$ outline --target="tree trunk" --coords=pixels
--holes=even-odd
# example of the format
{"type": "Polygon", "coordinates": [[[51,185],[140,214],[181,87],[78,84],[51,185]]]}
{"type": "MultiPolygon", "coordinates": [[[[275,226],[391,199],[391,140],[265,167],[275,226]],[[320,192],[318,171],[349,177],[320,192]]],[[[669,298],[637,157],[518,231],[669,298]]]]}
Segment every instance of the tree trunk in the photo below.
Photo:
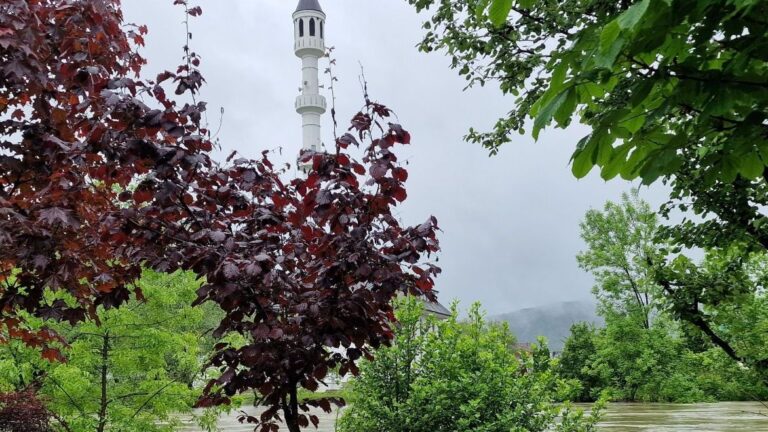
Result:
{"type": "Polygon", "coordinates": [[[101,352],[101,388],[100,409],[98,415],[98,421],[97,432],[104,432],[107,422],[108,394],[108,372],[109,348],[110,350],[109,341],[109,334],[108,332],[103,335],[103,342],[101,352]]]}
{"type": "Polygon", "coordinates": [[[288,428],[289,432],[301,432],[301,428],[299,424],[298,401],[296,383],[293,382],[288,401],[283,400],[283,409],[286,425],[288,428]]]}
{"type": "Polygon", "coordinates": [[[293,416],[291,417],[286,417],[286,424],[288,428],[289,432],[301,432],[301,429],[298,423],[298,416],[293,416]]]}
{"type": "Polygon", "coordinates": [[[636,282],[629,271],[628,267],[622,267],[633,291],[636,300],[640,309],[643,313],[643,325],[646,330],[650,329],[650,320],[649,316],[650,312],[648,308],[648,300],[647,293],[645,293],[645,302],[643,302],[641,294],[638,286],[636,282]]]}

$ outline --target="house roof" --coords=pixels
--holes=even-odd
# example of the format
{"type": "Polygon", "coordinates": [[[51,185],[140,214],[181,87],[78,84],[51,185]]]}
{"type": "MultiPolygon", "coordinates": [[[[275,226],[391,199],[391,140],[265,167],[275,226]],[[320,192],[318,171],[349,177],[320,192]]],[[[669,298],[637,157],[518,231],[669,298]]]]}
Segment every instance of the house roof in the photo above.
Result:
{"type": "Polygon", "coordinates": [[[425,312],[430,313],[435,315],[439,318],[446,318],[451,316],[451,312],[448,309],[438,302],[424,301],[424,308],[425,312]]]}

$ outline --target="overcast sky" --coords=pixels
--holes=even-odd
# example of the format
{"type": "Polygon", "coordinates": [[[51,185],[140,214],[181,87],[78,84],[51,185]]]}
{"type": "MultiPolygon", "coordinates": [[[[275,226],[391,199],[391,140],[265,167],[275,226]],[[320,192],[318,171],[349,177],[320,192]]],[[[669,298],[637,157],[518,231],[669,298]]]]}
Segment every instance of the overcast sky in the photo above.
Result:
{"type": "MultiPolygon", "coordinates": [[[[449,68],[449,59],[440,53],[424,54],[414,48],[422,34],[421,23],[427,16],[418,16],[405,0],[320,0],[327,16],[326,33],[328,44],[336,47],[337,107],[342,126],[363,104],[359,80],[360,63],[364,66],[371,97],[395,110],[401,124],[413,134],[413,145],[398,154],[409,161],[408,201],[398,210],[405,225],[418,223],[435,214],[442,228],[440,261],[443,273],[437,282],[443,304],[458,298],[464,306],[478,299],[491,314],[562,301],[591,299],[592,278],[577,267],[575,256],[583,247],[577,226],[587,209],[601,207],[606,200],[616,200],[633,185],[617,179],[606,183],[595,172],[580,181],[572,177],[568,163],[576,142],[586,133],[584,127],[548,131],[536,143],[529,137],[519,137],[492,158],[485,149],[462,140],[469,127],[487,130],[511,107],[512,99],[503,97],[497,88],[462,90],[466,82],[449,68]]],[[[294,56],[292,17],[297,0],[189,0],[203,7],[204,14],[191,22],[192,49],[202,56],[202,70],[208,82],[202,96],[209,104],[209,122],[216,127],[221,106],[225,111],[220,135],[222,154],[235,150],[248,157],[257,157],[262,150],[282,148],[284,162],[294,159],[301,145],[301,120],[293,106],[301,80],[301,61],[294,56]]],[[[184,34],[182,10],[169,0],[123,0],[126,21],[150,26],[144,55],[150,61],[146,71],[152,74],[175,67],[181,59],[184,34]]],[[[645,188],[641,195],[655,206],[664,200],[663,190],[645,188]]],[[[333,142],[329,116],[324,116],[324,141],[333,142]]]]}

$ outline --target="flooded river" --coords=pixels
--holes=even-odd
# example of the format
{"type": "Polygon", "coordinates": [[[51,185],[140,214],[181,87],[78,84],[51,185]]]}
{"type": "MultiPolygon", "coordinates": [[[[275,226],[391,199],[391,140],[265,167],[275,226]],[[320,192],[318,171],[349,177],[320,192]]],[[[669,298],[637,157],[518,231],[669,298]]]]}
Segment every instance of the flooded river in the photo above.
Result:
{"type": "MultiPolygon", "coordinates": [[[[727,402],[727,403],[679,405],[671,404],[628,404],[616,403],[610,404],[603,416],[600,431],[607,432],[768,432],[768,408],[758,403],[727,402]]],[[[240,424],[234,415],[220,420],[220,432],[252,432],[254,427],[240,424]]],[[[321,422],[318,432],[333,432],[336,415],[320,414],[321,422]]],[[[182,432],[200,432],[199,428],[188,426],[182,432]]],[[[311,427],[308,431],[315,431],[311,427]]],[[[588,408],[588,405],[580,407],[588,408]]],[[[251,408],[250,413],[254,413],[251,408]]]]}
{"type": "Polygon", "coordinates": [[[600,432],[756,432],[768,432],[768,407],[758,403],[725,402],[723,403],[679,405],[673,404],[626,404],[616,403],[610,404],[603,416],[600,432]]]}

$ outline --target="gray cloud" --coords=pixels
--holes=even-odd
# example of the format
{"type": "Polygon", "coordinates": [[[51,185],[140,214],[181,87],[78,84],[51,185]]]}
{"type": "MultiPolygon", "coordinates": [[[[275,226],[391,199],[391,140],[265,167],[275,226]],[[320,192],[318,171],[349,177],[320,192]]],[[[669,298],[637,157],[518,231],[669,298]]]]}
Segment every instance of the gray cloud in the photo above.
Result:
{"type": "MultiPolygon", "coordinates": [[[[465,305],[478,299],[491,314],[558,301],[589,299],[592,279],[576,266],[575,255],[583,246],[578,233],[578,223],[589,208],[601,207],[607,199],[615,200],[632,185],[619,180],[604,183],[595,172],[582,181],[572,178],[568,162],[577,140],[587,132],[580,126],[543,133],[538,142],[522,136],[491,159],[483,148],[463,142],[462,137],[471,126],[486,130],[511,107],[512,99],[501,96],[497,88],[462,90],[466,82],[449,69],[447,58],[439,54],[420,54],[415,47],[420,38],[422,20],[404,0],[321,0],[327,16],[327,39],[336,48],[337,108],[341,127],[360,108],[363,99],[358,78],[362,63],[372,96],[395,110],[401,123],[413,134],[414,144],[400,153],[409,162],[409,199],[398,215],[408,224],[419,223],[432,213],[439,219],[442,228],[440,264],[444,271],[437,284],[444,304],[455,298],[465,305]]],[[[292,51],[292,24],[293,0],[199,0],[205,14],[191,21],[192,49],[203,57],[202,70],[208,82],[202,97],[209,103],[209,120],[215,130],[220,106],[225,108],[221,133],[222,154],[235,150],[254,158],[263,150],[282,148],[282,161],[292,161],[301,145],[300,117],[292,109],[300,82],[300,63],[292,51]]],[[[149,59],[148,73],[174,68],[181,60],[184,32],[182,11],[169,0],[125,0],[124,7],[126,21],[147,24],[150,30],[144,55],[149,59]]],[[[666,197],[663,188],[643,190],[643,196],[656,206],[666,197]]],[[[326,114],[323,132],[327,143],[332,141],[330,118],[326,114]]]]}

